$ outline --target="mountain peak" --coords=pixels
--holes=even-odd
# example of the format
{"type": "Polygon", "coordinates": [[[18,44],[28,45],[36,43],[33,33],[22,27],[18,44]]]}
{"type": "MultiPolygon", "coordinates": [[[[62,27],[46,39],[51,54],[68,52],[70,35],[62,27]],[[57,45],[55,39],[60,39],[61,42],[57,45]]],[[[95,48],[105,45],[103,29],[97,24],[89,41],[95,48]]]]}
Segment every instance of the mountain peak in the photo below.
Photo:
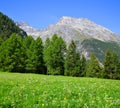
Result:
{"type": "Polygon", "coordinates": [[[62,19],[61,17],[57,24],[60,25],[58,24],[62,25],[60,24],[66,24],[64,25],[68,24],[72,25],[70,24],[77,24],[86,23],[90,22],[88,23],[93,23],[93,22],[86,18],[76,18],[67,16],[63,16],[62,19]]]}
{"type": "Polygon", "coordinates": [[[61,26],[62,28],[62,26],[70,28],[72,28],[72,30],[74,29],[75,31],[85,34],[86,36],[90,36],[90,37],[104,41],[112,40],[110,39],[114,37],[113,36],[114,33],[108,29],[99,25],[92,21],[86,18],[76,18],[65,16],[63,16],[56,24],[56,26],[61,26]]]}
{"type": "Polygon", "coordinates": [[[76,20],[77,18],[66,16],[64,16],[59,19],[61,20],[76,20]]]}
{"type": "Polygon", "coordinates": [[[28,23],[24,22],[16,22],[16,25],[20,27],[21,28],[26,30],[26,29],[30,30],[29,29],[33,31],[33,30],[36,31],[36,29],[30,26],[28,23]]]}
{"type": "Polygon", "coordinates": [[[73,40],[77,40],[83,38],[92,38],[97,39],[103,41],[114,41],[119,42],[119,37],[116,37],[116,34],[111,31],[108,29],[99,25],[92,21],[86,18],[77,18],[66,16],[62,16],[64,17],[61,17],[59,21],[55,24],[54,24],[43,30],[37,30],[31,27],[25,23],[22,24],[21,28],[25,30],[28,34],[36,37],[39,36],[43,37],[45,40],[45,37],[55,34],[59,34],[57,35],[64,37],[67,42],[69,37],[69,41],[73,39],[73,40]]]}
{"type": "Polygon", "coordinates": [[[68,16],[64,16],[59,19],[61,20],[83,20],[90,21],[88,18],[84,18],[80,17],[82,18],[77,18],[68,16]]]}
{"type": "Polygon", "coordinates": [[[96,55],[100,55],[97,57],[101,57],[101,55],[103,56],[105,50],[104,46],[106,46],[106,50],[109,45],[111,46],[109,47],[113,47],[116,49],[117,49],[120,44],[120,37],[118,36],[114,33],[106,28],[101,26],[90,20],[86,18],[77,18],[65,16],[63,16],[57,23],[50,26],[43,30],[35,30],[35,29],[30,27],[30,26],[24,24],[21,26],[20,27],[24,29],[27,33],[35,38],[38,38],[36,37],[40,36],[44,42],[48,37],[51,38],[54,34],[58,34],[56,35],[60,36],[66,41],[67,45],[69,44],[71,40],[74,40],[77,46],[77,49],[88,58],[90,57],[90,53],[93,52],[97,51],[98,54],[96,55]],[[115,43],[114,45],[116,45],[115,48],[113,45],[114,42],[115,43]],[[112,41],[113,43],[110,44],[108,44],[112,41]],[[99,47],[96,47],[97,46],[99,47]]]}

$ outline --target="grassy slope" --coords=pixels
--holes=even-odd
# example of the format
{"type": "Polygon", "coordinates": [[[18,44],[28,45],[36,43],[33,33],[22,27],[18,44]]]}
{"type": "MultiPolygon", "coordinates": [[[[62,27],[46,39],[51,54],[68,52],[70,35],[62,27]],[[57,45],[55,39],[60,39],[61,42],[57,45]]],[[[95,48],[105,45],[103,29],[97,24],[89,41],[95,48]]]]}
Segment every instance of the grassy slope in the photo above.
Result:
{"type": "Polygon", "coordinates": [[[105,54],[108,49],[111,51],[112,51],[116,52],[119,56],[120,58],[120,45],[116,44],[118,43],[112,42],[105,42],[95,39],[94,39],[90,38],[92,39],[87,39],[82,42],[83,49],[84,47],[88,52],[92,53],[91,52],[95,54],[97,57],[97,59],[98,57],[100,61],[103,61],[105,57],[105,54]]]}
{"type": "Polygon", "coordinates": [[[49,76],[30,74],[24,74],[8,73],[4,73],[0,72],[0,108],[7,108],[11,107],[24,108],[39,108],[44,107],[55,108],[59,107],[64,108],[62,107],[69,108],[119,108],[120,104],[120,81],[114,80],[110,80],[91,78],[77,78],[73,77],[57,76],[49,76]]]}

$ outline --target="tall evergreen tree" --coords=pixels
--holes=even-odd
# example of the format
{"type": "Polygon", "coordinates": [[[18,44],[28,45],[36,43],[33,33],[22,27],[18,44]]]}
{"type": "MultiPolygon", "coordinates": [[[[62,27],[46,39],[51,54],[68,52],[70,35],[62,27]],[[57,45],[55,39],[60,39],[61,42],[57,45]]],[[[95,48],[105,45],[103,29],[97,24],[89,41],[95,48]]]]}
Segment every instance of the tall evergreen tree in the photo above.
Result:
{"type": "Polygon", "coordinates": [[[117,53],[113,52],[110,52],[109,49],[106,53],[104,64],[104,77],[106,78],[115,79],[119,79],[120,73],[120,61],[118,56],[117,53]]]}
{"type": "Polygon", "coordinates": [[[62,38],[57,36],[56,34],[52,36],[51,42],[48,38],[45,43],[44,54],[44,58],[47,68],[48,74],[61,75],[65,74],[64,73],[64,57],[66,46],[66,45],[62,38]]]}
{"type": "Polygon", "coordinates": [[[114,79],[116,79],[119,71],[119,58],[117,53],[115,52],[113,52],[112,55],[113,65],[112,63],[113,70],[111,78],[114,79]]]}
{"type": "Polygon", "coordinates": [[[117,70],[114,76],[115,79],[119,79],[120,81],[120,59],[118,59],[117,70]]]}
{"type": "Polygon", "coordinates": [[[79,76],[83,77],[86,76],[86,62],[87,62],[85,57],[86,56],[82,55],[81,62],[81,75],[79,76]]]}
{"type": "Polygon", "coordinates": [[[102,71],[101,73],[101,68],[98,60],[94,54],[92,53],[90,57],[90,60],[87,67],[86,76],[89,77],[101,77],[102,71]]]}
{"type": "Polygon", "coordinates": [[[28,36],[24,38],[23,43],[25,50],[29,49],[30,46],[33,40],[34,40],[32,36],[28,36]]]}
{"type": "Polygon", "coordinates": [[[80,76],[80,55],[76,50],[76,46],[74,42],[75,41],[71,41],[70,46],[69,44],[68,49],[66,53],[65,67],[65,75],[72,76],[80,76]]]}
{"type": "Polygon", "coordinates": [[[22,37],[17,35],[16,37],[16,34],[12,34],[9,39],[8,39],[4,42],[3,43],[1,46],[0,51],[1,49],[0,56],[0,65],[4,71],[20,72],[23,72],[25,67],[23,66],[25,65],[24,62],[24,57],[25,55],[22,42],[23,42],[23,41],[22,37]]]}
{"type": "Polygon", "coordinates": [[[43,46],[42,41],[40,37],[39,36],[36,40],[32,40],[32,41],[29,48],[27,52],[27,56],[26,65],[26,70],[29,72],[36,73],[40,73],[40,74],[44,73],[44,68],[43,53],[43,46]]]}
{"type": "Polygon", "coordinates": [[[113,65],[112,54],[108,49],[106,52],[104,64],[104,77],[107,78],[112,78],[113,65]]]}
{"type": "Polygon", "coordinates": [[[1,45],[3,41],[2,37],[0,37],[0,45],[1,45]]]}
{"type": "Polygon", "coordinates": [[[51,48],[51,40],[48,38],[47,38],[44,44],[44,57],[45,65],[48,66],[50,61],[49,59],[50,57],[49,58],[51,51],[49,50],[51,50],[50,46],[51,48]]]}
{"type": "Polygon", "coordinates": [[[72,72],[71,75],[72,76],[76,76],[77,77],[81,76],[82,71],[81,73],[82,69],[81,71],[81,64],[80,53],[78,52],[76,52],[75,59],[76,62],[72,72]]]}
{"type": "MultiPolygon", "coordinates": [[[[25,52],[25,62],[24,60],[25,64],[26,71],[24,72],[28,72],[29,69],[27,69],[28,67],[27,68],[28,62],[29,53],[28,55],[29,51],[30,53],[30,48],[32,41],[34,41],[33,37],[32,36],[29,36],[25,37],[23,41],[23,45],[25,52]]],[[[29,70],[29,72],[30,72],[30,71],[29,70]]]]}

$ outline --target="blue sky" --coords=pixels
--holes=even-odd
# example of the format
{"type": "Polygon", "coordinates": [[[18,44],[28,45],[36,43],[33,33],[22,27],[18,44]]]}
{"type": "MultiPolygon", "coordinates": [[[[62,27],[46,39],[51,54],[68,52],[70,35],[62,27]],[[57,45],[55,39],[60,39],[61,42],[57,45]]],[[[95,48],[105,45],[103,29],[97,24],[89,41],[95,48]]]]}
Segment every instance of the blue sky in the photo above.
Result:
{"type": "Polygon", "coordinates": [[[95,22],[96,23],[108,28],[109,29],[118,34],[120,34],[120,0],[1,0],[0,3],[0,11],[7,15],[15,21],[21,21],[29,23],[32,26],[38,29],[41,29],[47,27],[48,25],[56,23],[62,16],[69,16],[79,18],[87,18],[95,22]]]}

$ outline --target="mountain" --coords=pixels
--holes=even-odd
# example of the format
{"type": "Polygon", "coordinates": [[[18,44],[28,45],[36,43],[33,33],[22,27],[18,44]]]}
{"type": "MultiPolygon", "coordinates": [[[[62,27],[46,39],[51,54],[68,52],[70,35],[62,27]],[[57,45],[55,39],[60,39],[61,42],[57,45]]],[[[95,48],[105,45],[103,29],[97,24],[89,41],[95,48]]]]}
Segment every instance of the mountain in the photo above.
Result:
{"type": "Polygon", "coordinates": [[[7,16],[0,12],[0,37],[2,37],[4,39],[10,38],[8,37],[13,33],[15,33],[23,36],[23,37],[27,35],[26,32],[17,26],[15,22],[14,24],[14,21],[7,16]]]}
{"type": "Polygon", "coordinates": [[[57,35],[62,37],[67,43],[68,45],[72,39],[73,40],[74,40],[76,44],[79,51],[83,54],[89,59],[91,53],[94,52],[98,58],[102,61],[105,55],[105,51],[108,49],[118,52],[119,56],[120,54],[120,36],[114,33],[108,29],[97,24],[85,18],[75,18],[64,16],[55,24],[48,26],[49,27],[43,30],[37,30],[24,23],[18,26],[23,29],[27,32],[27,34],[31,35],[35,38],[37,38],[39,35],[43,40],[43,41],[48,37],[50,38],[54,35],[52,34],[57,34],[57,35]]]}
{"type": "Polygon", "coordinates": [[[34,37],[35,38],[37,38],[39,36],[40,32],[40,30],[38,30],[32,27],[28,24],[24,22],[16,22],[17,27],[18,26],[25,31],[26,31],[27,35],[30,35],[34,37]]]}

